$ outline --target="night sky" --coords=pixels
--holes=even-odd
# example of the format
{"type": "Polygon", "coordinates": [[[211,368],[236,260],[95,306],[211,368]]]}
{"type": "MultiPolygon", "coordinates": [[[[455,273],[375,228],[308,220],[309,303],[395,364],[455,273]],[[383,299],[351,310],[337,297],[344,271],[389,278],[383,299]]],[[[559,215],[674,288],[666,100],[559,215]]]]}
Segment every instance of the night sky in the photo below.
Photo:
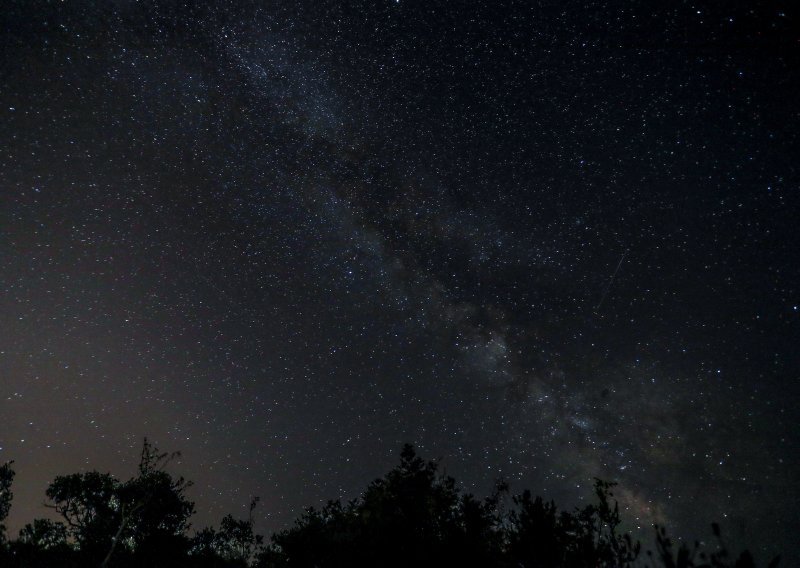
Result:
{"type": "Polygon", "coordinates": [[[625,515],[648,539],[652,522],[666,522],[674,535],[706,539],[715,520],[734,543],[799,559],[800,395],[800,258],[799,254],[800,23],[789,5],[728,1],[724,10],[700,2],[425,1],[37,2],[4,2],[0,23],[0,461],[15,459],[17,474],[11,529],[44,514],[44,488],[55,475],[91,468],[131,476],[145,435],[163,449],[184,452],[174,470],[195,481],[196,527],[218,522],[226,512],[243,515],[252,495],[261,495],[256,527],[268,534],[287,525],[306,507],[339,497],[350,499],[395,464],[402,442],[409,442],[480,496],[500,477],[571,508],[591,498],[592,477],[616,480],[625,515]]]}

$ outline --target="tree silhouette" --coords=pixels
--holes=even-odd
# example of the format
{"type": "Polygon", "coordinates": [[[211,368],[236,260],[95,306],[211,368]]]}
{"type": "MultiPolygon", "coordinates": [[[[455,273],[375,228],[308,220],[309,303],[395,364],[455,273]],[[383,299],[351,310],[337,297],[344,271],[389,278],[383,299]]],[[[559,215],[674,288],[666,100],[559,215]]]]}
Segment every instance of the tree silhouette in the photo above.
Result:
{"type": "Polygon", "coordinates": [[[111,475],[93,471],[56,477],[45,492],[51,503],[46,505],[55,510],[66,522],[68,535],[75,543],[86,561],[106,567],[123,542],[128,552],[135,550],[141,559],[151,557],[155,560],[161,559],[163,551],[189,547],[184,534],[189,527],[188,520],[194,511],[194,505],[184,495],[190,484],[181,477],[175,479],[163,469],[177,454],[161,453],[145,439],[137,476],[122,484],[111,475]]]}
{"type": "Polygon", "coordinates": [[[5,527],[4,522],[8,515],[11,507],[11,502],[13,498],[13,494],[11,488],[15,474],[14,470],[11,467],[14,462],[8,462],[0,466],[0,545],[5,541],[5,527]]]}
{"type": "Polygon", "coordinates": [[[492,553],[499,550],[499,539],[495,538],[497,519],[492,515],[495,502],[481,504],[469,495],[460,495],[453,478],[438,475],[436,462],[427,462],[418,457],[411,446],[407,445],[402,449],[400,465],[384,477],[371,482],[361,499],[344,506],[337,502],[330,502],[322,510],[308,509],[292,528],[274,535],[270,546],[261,557],[259,565],[264,567],[347,566],[418,566],[454,563],[470,558],[473,563],[481,559],[488,562],[492,553]]]}
{"type": "MultiPolygon", "coordinates": [[[[162,453],[145,439],[136,476],[123,483],[110,474],[95,471],[59,476],[47,487],[48,505],[64,520],[36,519],[21,530],[16,540],[0,540],[0,565],[4,568],[331,568],[476,566],[490,568],[756,568],[752,556],[746,551],[736,556],[729,552],[718,525],[712,525],[716,547],[674,545],[663,527],[656,527],[655,549],[642,556],[640,545],[621,529],[622,519],[612,492],[615,484],[596,479],[593,504],[566,512],[526,491],[510,497],[507,484],[500,482],[488,498],[481,500],[461,491],[453,478],[440,473],[437,462],[422,460],[409,444],[402,448],[399,465],[369,484],[360,497],[346,504],[332,500],[320,509],[308,508],[292,526],[273,535],[268,546],[255,531],[253,515],[258,499],[251,502],[247,520],[225,515],[218,528],[205,528],[188,537],[194,505],[186,496],[191,483],[165,470],[178,454],[162,453]]],[[[0,524],[8,516],[14,472],[9,462],[0,468],[0,524]]],[[[776,557],[767,568],[775,568],[780,560],[776,557]]]]}
{"type": "MultiPolygon", "coordinates": [[[[732,558],[722,537],[720,528],[717,523],[712,523],[712,531],[717,541],[717,549],[707,553],[698,541],[690,548],[683,542],[674,553],[672,540],[668,536],[664,527],[656,526],[656,539],[657,557],[663,568],[755,568],[756,564],[751,554],[746,550],[740,553],[736,560],[732,558]]],[[[780,556],[776,556],[768,563],[767,568],[776,568],[780,562],[780,556]]]]}
{"type": "MultiPolygon", "coordinates": [[[[35,519],[32,523],[26,524],[20,532],[17,540],[10,543],[9,553],[16,566],[23,566],[27,568],[78,567],[79,565],[75,552],[68,542],[67,527],[62,523],[53,521],[49,519],[35,519]]],[[[12,564],[8,561],[4,566],[12,564]]]]}
{"type": "MultiPolygon", "coordinates": [[[[547,503],[527,490],[512,498],[513,507],[506,514],[501,504],[509,488],[501,482],[493,495],[482,502],[460,492],[452,478],[437,474],[438,464],[418,458],[410,445],[402,449],[400,465],[369,485],[362,497],[343,506],[338,500],[330,502],[320,510],[309,508],[290,528],[273,535],[271,542],[259,558],[258,568],[327,568],[381,566],[479,566],[505,568],[629,568],[652,565],[667,568],[752,568],[752,557],[745,551],[733,562],[723,543],[710,555],[698,550],[696,557],[709,562],[695,564],[683,546],[674,559],[664,532],[659,532],[658,553],[641,558],[641,545],[620,529],[622,519],[612,491],[615,484],[597,479],[594,485],[595,502],[572,512],[558,510],[554,502],[547,503]]],[[[777,558],[768,567],[777,567],[777,558]]]]}
{"type": "Polygon", "coordinates": [[[20,531],[18,542],[42,550],[47,550],[61,548],[67,546],[67,529],[62,523],[56,522],[49,519],[35,519],[33,523],[26,524],[20,531]]]}
{"type": "Polygon", "coordinates": [[[262,546],[263,536],[254,533],[254,526],[253,513],[259,500],[255,497],[250,504],[248,519],[244,520],[235,519],[232,515],[227,515],[221,520],[219,532],[210,527],[199,531],[191,541],[190,551],[193,556],[204,560],[204,566],[217,566],[223,563],[227,566],[248,566],[257,550],[262,546]]]}
{"type": "Polygon", "coordinates": [[[194,512],[194,503],[187,499],[186,491],[192,485],[182,477],[173,478],[164,468],[181,454],[176,452],[171,454],[160,452],[145,439],[138,469],[138,476],[119,486],[117,493],[119,523],[107,556],[101,566],[106,566],[119,542],[124,538],[129,547],[137,552],[140,562],[149,559],[154,562],[163,560],[164,551],[168,550],[183,555],[188,548],[188,541],[184,535],[190,525],[188,521],[194,512]]]}
{"type": "Polygon", "coordinates": [[[83,473],[76,473],[58,477],[47,487],[46,494],[50,502],[46,504],[62,517],[66,523],[69,536],[80,550],[83,557],[88,559],[99,557],[111,548],[113,538],[121,521],[120,516],[120,504],[117,496],[120,484],[113,476],[94,471],[83,473]]]}

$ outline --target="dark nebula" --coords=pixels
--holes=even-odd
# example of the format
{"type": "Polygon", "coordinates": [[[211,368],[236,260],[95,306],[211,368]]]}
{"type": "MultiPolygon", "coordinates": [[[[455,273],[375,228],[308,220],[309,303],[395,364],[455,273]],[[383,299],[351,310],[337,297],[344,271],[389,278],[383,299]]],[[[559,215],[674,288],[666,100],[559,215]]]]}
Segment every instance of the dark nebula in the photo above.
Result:
{"type": "Polygon", "coordinates": [[[622,506],[648,539],[652,522],[665,522],[677,536],[704,537],[712,520],[762,558],[777,550],[798,561],[800,350],[799,184],[800,48],[796,13],[777,4],[730,2],[722,10],[702,2],[442,2],[435,0],[212,2],[9,2],[0,15],[0,460],[14,460],[18,472],[10,528],[43,514],[44,487],[55,475],[90,468],[130,475],[143,437],[184,455],[176,469],[195,481],[196,528],[246,510],[251,495],[259,495],[258,528],[267,533],[286,526],[305,506],[356,494],[394,464],[402,442],[411,443],[481,495],[500,477],[570,507],[590,498],[593,477],[618,481],[622,506]]]}

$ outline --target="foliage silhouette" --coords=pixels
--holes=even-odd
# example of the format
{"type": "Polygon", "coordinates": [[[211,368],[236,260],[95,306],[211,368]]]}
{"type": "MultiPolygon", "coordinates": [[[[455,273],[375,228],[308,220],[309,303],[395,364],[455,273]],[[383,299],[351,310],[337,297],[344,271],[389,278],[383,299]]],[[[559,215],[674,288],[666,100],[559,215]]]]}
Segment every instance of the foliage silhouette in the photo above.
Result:
{"type": "MultiPolygon", "coordinates": [[[[482,500],[461,491],[453,478],[439,473],[438,463],[421,459],[409,444],[402,448],[399,466],[369,484],[362,496],[350,502],[330,501],[322,509],[308,508],[291,527],[274,534],[267,545],[254,529],[253,513],[259,499],[252,499],[247,520],[225,515],[218,529],[204,528],[188,536],[194,505],[185,495],[192,483],[168,473],[165,468],[178,454],[161,453],[145,439],[136,477],[125,482],[96,471],[58,476],[47,489],[48,504],[62,520],[38,519],[24,526],[16,540],[0,540],[0,566],[12,568],[144,567],[205,568],[301,568],[469,566],[496,568],[656,568],[756,568],[752,557],[746,550],[735,557],[729,552],[717,524],[711,525],[718,546],[710,552],[697,543],[691,548],[681,543],[676,549],[663,527],[656,527],[655,549],[641,555],[641,546],[620,528],[623,522],[612,492],[615,484],[596,479],[594,487],[595,503],[573,511],[563,511],[526,491],[510,497],[508,484],[500,482],[490,496],[482,500]]],[[[10,510],[14,473],[9,462],[0,468],[0,525],[10,510]]],[[[776,557],[767,568],[775,568],[780,560],[776,557]]]]}
{"type": "Polygon", "coordinates": [[[11,507],[11,502],[13,498],[13,494],[11,488],[15,474],[14,470],[11,467],[14,462],[8,462],[0,466],[0,545],[5,541],[5,532],[6,528],[4,522],[8,515],[11,507]]]}
{"type": "Polygon", "coordinates": [[[633,542],[629,534],[617,534],[621,521],[617,504],[611,505],[613,484],[597,479],[594,488],[598,503],[572,513],[563,511],[559,513],[554,503],[544,503],[540,497],[532,499],[529,490],[514,498],[515,509],[509,514],[510,526],[507,534],[509,554],[517,564],[524,566],[550,567],[571,566],[624,567],[633,566],[640,553],[640,544],[633,542]]]}
{"type": "Polygon", "coordinates": [[[294,568],[318,566],[429,566],[440,565],[550,567],[564,566],[585,567],[632,566],[639,553],[639,546],[627,534],[617,535],[620,520],[618,508],[610,502],[612,484],[598,480],[594,486],[598,502],[574,513],[558,512],[554,504],[544,504],[540,498],[532,499],[529,491],[513,499],[515,509],[505,516],[500,505],[509,487],[500,483],[494,494],[482,502],[467,494],[461,496],[452,477],[437,475],[437,463],[420,460],[409,445],[401,453],[401,465],[370,485],[362,498],[345,506],[333,501],[320,511],[309,509],[292,527],[273,536],[271,544],[261,556],[259,566],[266,568],[294,568]]]}
{"type": "MultiPolygon", "coordinates": [[[[740,553],[736,559],[731,562],[730,555],[722,537],[720,528],[717,523],[712,523],[712,531],[717,541],[717,549],[709,553],[703,550],[699,542],[695,542],[691,549],[683,542],[674,553],[672,541],[667,535],[664,527],[656,526],[656,539],[657,555],[664,568],[755,568],[756,564],[750,552],[746,550],[740,553]]],[[[767,568],[776,568],[780,561],[780,556],[776,556],[768,563],[767,568]]]]}
{"type": "Polygon", "coordinates": [[[247,520],[238,520],[228,514],[221,520],[219,532],[211,528],[205,528],[198,532],[192,540],[190,546],[190,555],[204,560],[203,566],[216,566],[220,565],[231,566],[249,566],[254,555],[261,547],[263,543],[263,536],[255,534],[254,527],[253,513],[259,500],[255,497],[251,502],[247,520]]]}

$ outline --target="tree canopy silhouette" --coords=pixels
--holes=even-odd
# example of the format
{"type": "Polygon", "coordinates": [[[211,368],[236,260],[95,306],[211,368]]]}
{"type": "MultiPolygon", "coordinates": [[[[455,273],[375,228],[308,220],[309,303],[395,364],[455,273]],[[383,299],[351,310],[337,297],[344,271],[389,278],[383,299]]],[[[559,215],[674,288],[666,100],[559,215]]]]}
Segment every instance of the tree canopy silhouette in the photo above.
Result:
{"type": "MultiPolygon", "coordinates": [[[[686,568],[756,568],[750,553],[730,554],[717,525],[711,525],[718,544],[712,549],[682,544],[676,548],[663,527],[656,527],[655,548],[642,555],[641,545],[622,529],[622,519],[613,494],[614,484],[596,479],[593,504],[568,512],[526,490],[510,497],[508,484],[498,482],[492,494],[483,500],[461,490],[453,478],[440,473],[437,462],[422,460],[408,444],[401,449],[400,463],[383,477],[372,481],[360,497],[347,503],[331,501],[321,508],[307,508],[291,527],[273,534],[268,544],[255,532],[253,514],[259,499],[252,499],[247,520],[225,515],[218,528],[204,528],[188,536],[194,505],[186,496],[191,483],[166,471],[166,467],[178,454],[161,453],[145,439],[136,476],[123,483],[108,473],[94,471],[58,476],[47,488],[48,505],[62,520],[38,519],[24,526],[15,540],[7,540],[2,522],[10,510],[14,475],[11,462],[0,468],[0,566],[16,568],[116,567],[257,568],[325,568],[469,566],[496,568],[628,568],[639,567],[686,568]]],[[[767,568],[779,565],[776,557],[767,568]]]]}

